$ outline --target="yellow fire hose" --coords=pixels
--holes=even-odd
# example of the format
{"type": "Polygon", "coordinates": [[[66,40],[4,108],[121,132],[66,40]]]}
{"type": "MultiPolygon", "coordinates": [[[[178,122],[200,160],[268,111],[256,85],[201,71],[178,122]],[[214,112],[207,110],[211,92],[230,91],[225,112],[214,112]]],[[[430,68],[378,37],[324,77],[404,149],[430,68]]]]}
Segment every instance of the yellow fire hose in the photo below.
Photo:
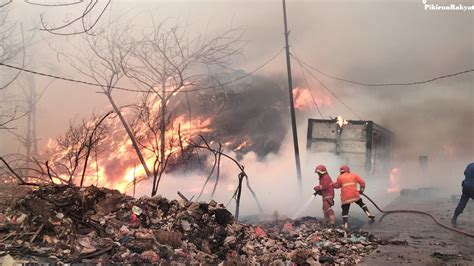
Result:
{"type": "Polygon", "coordinates": [[[364,197],[370,201],[378,210],[380,212],[384,214],[380,219],[379,221],[380,221],[387,215],[395,213],[410,213],[421,214],[430,217],[435,223],[444,228],[464,235],[470,237],[474,238],[474,234],[460,230],[456,228],[443,224],[436,219],[432,214],[426,212],[415,210],[407,210],[403,209],[397,210],[386,210],[388,211],[383,210],[369,197],[365,194],[361,193],[364,197]]]}

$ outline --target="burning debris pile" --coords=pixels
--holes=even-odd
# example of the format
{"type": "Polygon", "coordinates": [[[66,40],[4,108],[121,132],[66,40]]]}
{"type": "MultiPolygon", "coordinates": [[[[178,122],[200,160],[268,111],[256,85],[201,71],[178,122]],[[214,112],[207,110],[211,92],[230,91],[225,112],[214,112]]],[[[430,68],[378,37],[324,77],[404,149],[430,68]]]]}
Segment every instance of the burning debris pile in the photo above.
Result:
{"type": "Polygon", "coordinates": [[[184,200],[169,200],[160,196],[133,199],[115,190],[93,187],[82,188],[70,186],[51,185],[40,188],[21,198],[0,215],[0,256],[9,255],[28,262],[137,263],[178,262],[216,264],[221,262],[234,263],[255,263],[290,262],[301,264],[321,262],[336,263],[357,263],[377,246],[377,241],[371,236],[361,232],[351,233],[338,229],[325,228],[320,222],[313,218],[270,222],[259,225],[240,224],[224,206],[213,201],[206,203],[192,202],[184,200]]]}

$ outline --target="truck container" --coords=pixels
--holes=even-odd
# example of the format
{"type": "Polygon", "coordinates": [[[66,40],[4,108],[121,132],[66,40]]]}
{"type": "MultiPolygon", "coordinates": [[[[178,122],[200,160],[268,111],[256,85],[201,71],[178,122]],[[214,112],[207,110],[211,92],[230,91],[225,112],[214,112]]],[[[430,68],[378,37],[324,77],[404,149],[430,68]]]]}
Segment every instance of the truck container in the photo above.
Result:
{"type": "Polygon", "coordinates": [[[351,120],[344,120],[340,117],[333,119],[308,119],[307,146],[307,150],[317,156],[320,153],[331,153],[337,155],[342,162],[359,171],[364,171],[366,175],[374,175],[387,173],[390,168],[393,139],[393,134],[387,129],[371,121],[351,120]]]}

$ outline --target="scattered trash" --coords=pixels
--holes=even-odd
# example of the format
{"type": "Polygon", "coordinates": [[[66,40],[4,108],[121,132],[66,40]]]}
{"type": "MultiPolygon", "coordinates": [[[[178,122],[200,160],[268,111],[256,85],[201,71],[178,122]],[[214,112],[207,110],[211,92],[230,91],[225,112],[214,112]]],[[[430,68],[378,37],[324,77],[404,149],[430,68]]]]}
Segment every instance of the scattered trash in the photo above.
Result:
{"type": "Polygon", "coordinates": [[[358,236],[360,237],[353,235],[348,239],[353,243],[359,243],[365,241],[367,241],[367,238],[363,236],[358,236]]]}
{"type": "Polygon", "coordinates": [[[42,187],[18,199],[0,214],[0,229],[4,227],[9,230],[0,230],[0,248],[3,256],[11,256],[15,259],[30,263],[143,264],[167,263],[172,262],[191,264],[270,264],[274,265],[331,263],[332,264],[356,264],[367,254],[376,248],[378,243],[374,237],[362,232],[349,233],[340,229],[328,228],[316,218],[306,217],[295,220],[282,218],[256,225],[243,224],[235,220],[231,213],[222,205],[214,201],[207,203],[182,200],[170,200],[159,196],[136,199],[119,193],[118,191],[94,187],[79,188],[71,186],[51,185],[42,187]]]}
{"type": "Polygon", "coordinates": [[[133,206],[132,209],[132,211],[135,215],[140,216],[142,212],[142,209],[136,206],[133,206]]]}
{"type": "Polygon", "coordinates": [[[267,237],[267,235],[263,229],[261,227],[257,226],[255,229],[255,234],[259,237],[263,237],[261,238],[267,237]]]}
{"type": "Polygon", "coordinates": [[[283,227],[282,231],[290,233],[289,232],[295,231],[294,230],[293,225],[290,223],[285,223],[283,226],[283,227]]]}

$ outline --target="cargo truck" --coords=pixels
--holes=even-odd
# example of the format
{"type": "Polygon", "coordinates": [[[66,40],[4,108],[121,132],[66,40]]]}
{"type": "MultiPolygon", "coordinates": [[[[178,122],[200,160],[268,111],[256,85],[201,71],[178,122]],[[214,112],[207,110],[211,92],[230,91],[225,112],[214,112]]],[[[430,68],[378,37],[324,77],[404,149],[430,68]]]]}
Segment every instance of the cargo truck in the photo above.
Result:
{"type": "Polygon", "coordinates": [[[307,150],[317,156],[318,154],[329,153],[337,155],[343,163],[347,164],[353,169],[359,171],[364,171],[366,175],[370,175],[385,174],[390,169],[392,145],[393,145],[393,134],[387,129],[371,121],[351,120],[345,120],[340,117],[333,119],[308,119],[307,146],[307,150]]]}

